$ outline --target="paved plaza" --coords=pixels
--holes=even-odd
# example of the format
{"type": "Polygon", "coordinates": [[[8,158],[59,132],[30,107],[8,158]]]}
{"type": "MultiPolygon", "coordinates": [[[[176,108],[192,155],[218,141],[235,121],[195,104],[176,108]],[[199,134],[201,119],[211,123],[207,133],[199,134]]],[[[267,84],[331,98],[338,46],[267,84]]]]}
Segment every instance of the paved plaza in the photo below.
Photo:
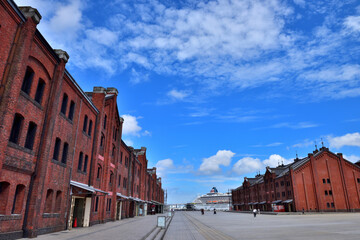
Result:
{"type": "Polygon", "coordinates": [[[310,239],[323,240],[360,239],[360,213],[354,213],[316,214],[294,215],[269,215],[261,214],[254,218],[252,214],[219,212],[215,215],[211,212],[205,212],[205,216],[198,212],[176,212],[164,238],[166,240],[185,240],[189,239],[198,240],[222,239],[226,240],[235,239],[266,239],[287,240],[292,239],[299,240],[310,239]]]}
{"type": "Polygon", "coordinates": [[[92,239],[103,240],[111,239],[132,240],[156,239],[175,240],[215,240],[266,239],[287,240],[291,239],[298,240],[308,239],[325,240],[360,239],[360,213],[307,214],[303,215],[271,215],[261,214],[254,218],[252,214],[225,212],[219,212],[215,215],[211,212],[207,212],[203,215],[197,211],[195,212],[176,212],[164,236],[156,233],[156,220],[158,215],[154,216],[138,217],[123,220],[104,224],[100,224],[87,228],[80,228],[69,231],[63,231],[39,236],[37,239],[42,240],[69,240],[73,239],[80,240],[88,240],[92,239]]]}

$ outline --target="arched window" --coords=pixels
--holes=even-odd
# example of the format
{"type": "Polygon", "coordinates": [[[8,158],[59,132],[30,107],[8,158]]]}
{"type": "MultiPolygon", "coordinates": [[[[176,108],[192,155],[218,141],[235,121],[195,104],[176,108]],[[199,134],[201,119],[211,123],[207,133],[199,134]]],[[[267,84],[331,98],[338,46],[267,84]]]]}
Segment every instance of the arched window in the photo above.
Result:
{"type": "Polygon", "coordinates": [[[114,175],[112,171],[110,171],[110,175],[109,184],[112,185],[114,175]]]}
{"type": "Polygon", "coordinates": [[[14,197],[12,209],[11,214],[21,214],[22,209],[24,201],[25,191],[25,186],[20,184],[18,185],[17,185],[14,197]]]}
{"type": "Polygon", "coordinates": [[[86,114],[84,118],[83,130],[86,134],[87,130],[88,117],[86,114]]]}
{"type": "Polygon", "coordinates": [[[55,144],[54,148],[53,157],[54,160],[58,160],[59,158],[59,154],[61,142],[62,141],[58,138],[56,138],[55,144]]]}
{"type": "Polygon", "coordinates": [[[56,195],[55,206],[55,212],[60,212],[61,208],[62,193],[61,191],[57,191],[56,195]]]}
{"type": "Polygon", "coordinates": [[[67,142],[65,142],[63,147],[62,158],[61,162],[64,163],[68,162],[67,161],[68,150],[68,146],[69,146],[67,142]]]}
{"type": "Polygon", "coordinates": [[[100,147],[104,147],[105,137],[104,133],[103,135],[102,133],[101,140],[100,147]]]}
{"type": "Polygon", "coordinates": [[[75,102],[73,101],[71,101],[70,106],[68,117],[70,120],[73,120],[74,113],[75,107],[75,102]]]}
{"type": "Polygon", "coordinates": [[[35,101],[39,103],[40,105],[42,101],[42,100],[45,87],[45,82],[44,80],[40,78],[38,84],[35,96],[35,101]]]}
{"type": "Polygon", "coordinates": [[[116,149],[115,145],[113,143],[112,153],[112,157],[115,157],[116,149]]]}
{"type": "Polygon", "coordinates": [[[25,75],[23,81],[21,89],[22,91],[29,95],[30,93],[32,82],[34,76],[34,72],[32,68],[28,67],[27,67],[25,75]]]}
{"type": "Polygon", "coordinates": [[[6,210],[9,193],[10,185],[8,182],[2,181],[4,182],[0,182],[0,214],[4,215],[6,214],[6,210]]]}
{"type": "Polygon", "coordinates": [[[51,213],[52,207],[53,195],[53,191],[52,189],[48,189],[47,191],[45,203],[45,207],[44,212],[47,213],[51,213]]]}
{"type": "Polygon", "coordinates": [[[88,159],[88,155],[85,155],[84,163],[83,172],[87,172],[88,159]]]}
{"type": "Polygon", "coordinates": [[[9,141],[17,144],[19,143],[20,135],[21,130],[23,121],[24,121],[24,117],[21,114],[17,113],[16,113],[14,118],[12,127],[10,136],[9,141]]]}
{"type": "Polygon", "coordinates": [[[92,130],[92,125],[93,123],[91,119],[89,122],[89,124],[88,135],[91,136],[92,130]]]}
{"type": "Polygon", "coordinates": [[[106,129],[107,115],[105,115],[104,118],[103,128],[106,129]]]}
{"type": "Polygon", "coordinates": [[[34,122],[30,122],[29,125],[27,133],[27,135],[25,144],[25,148],[32,150],[33,148],[35,138],[36,134],[37,126],[34,122]]]}
{"type": "Polygon", "coordinates": [[[101,165],[98,164],[97,175],[97,179],[100,180],[101,176],[101,172],[102,168],[101,165]]]}
{"type": "Polygon", "coordinates": [[[83,158],[83,152],[80,152],[79,157],[78,166],[78,170],[81,171],[82,170],[83,158]]]}
{"type": "Polygon", "coordinates": [[[68,99],[68,95],[65,93],[64,92],[61,108],[61,113],[65,114],[64,115],[66,114],[68,99]]]}

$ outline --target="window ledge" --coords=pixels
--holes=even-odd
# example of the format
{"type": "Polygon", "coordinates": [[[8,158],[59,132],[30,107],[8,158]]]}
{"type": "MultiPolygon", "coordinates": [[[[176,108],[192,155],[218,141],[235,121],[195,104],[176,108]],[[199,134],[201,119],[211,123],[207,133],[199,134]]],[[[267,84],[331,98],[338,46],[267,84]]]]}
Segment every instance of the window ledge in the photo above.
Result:
{"type": "Polygon", "coordinates": [[[60,217],[60,213],[43,213],[43,218],[59,218],[60,217]]]}
{"type": "Polygon", "coordinates": [[[8,146],[14,148],[18,150],[20,150],[27,153],[31,155],[35,155],[34,154],[33,150],[31,150],[27,148],[21,146],[15,143],[9,141],[8,144],[8,146]]]}
{"type": "Polygon", "coordinates": [[[31,102],[38,108],[42,111],[43,111],[43,108],[40,103],[39,103],[33,99],[26,93],[21,90],[20,93],[20,95],[27,99],[27,100],[31,102]]]}
{"type": "Polygon", "coordinates": [[[81,170],[77,169],[77,172],[85,175],[88,173],[81,170]]]}
{"type": "Polygon", "coordinates": [[[71,120],[64,114],[60,111],[59,115],[62,117],[71,124],[73,124],[73,121],[71,120]]]}
{"type": "Polygon", "coordinates": [[[85,132],[86,131],[82,131],[83,135],[84,135],[89,138],[90,138],[92,137],[85,132]]]}
{"type": "Polygon", "coordinates": [[[56,164],[61,166],[62,167],[66,167],[67,166],[66,163],[64,163],[54,159],[51,160],[51,161],[56,164]]]}
{"type": "Polygon", "coordinates": [[[22,216],[21,214],[12,214],[10,215],[0,215],[0,221],[4,221],[15,220],[19,220],[23,217],[22,216]]]}

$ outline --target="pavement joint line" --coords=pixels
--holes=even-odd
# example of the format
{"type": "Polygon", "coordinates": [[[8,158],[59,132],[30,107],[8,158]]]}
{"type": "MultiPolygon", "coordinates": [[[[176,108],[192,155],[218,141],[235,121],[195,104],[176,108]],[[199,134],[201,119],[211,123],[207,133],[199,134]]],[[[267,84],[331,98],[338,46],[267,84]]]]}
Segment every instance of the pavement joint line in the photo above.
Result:
{"type": "Polygon", "coordinates": [[[234,240],[233,238],[222,232],[213,228],[212,228],[201,222],[195,218],[186,213],[184,214],[200,231],[201,229],[201,234],[207,239],[215,239],[213,240],[219,239],[230,240],[234,240]],[[213,237],[210,233],[219,237],[220,238],[213,238],[213,237]]]}

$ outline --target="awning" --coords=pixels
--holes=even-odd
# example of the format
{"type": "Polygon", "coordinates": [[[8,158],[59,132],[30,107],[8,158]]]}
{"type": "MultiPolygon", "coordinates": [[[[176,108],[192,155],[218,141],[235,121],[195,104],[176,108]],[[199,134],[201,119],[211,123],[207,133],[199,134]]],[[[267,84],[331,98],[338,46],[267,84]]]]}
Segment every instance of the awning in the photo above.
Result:
{"type": "Polygon", "coordinates": [[[257,203],[261,205],[266,203],[266,201],[262,201],[262,202],[257,203]]]}
{"type": "Polygon", "coordinates": [[[127,199],[128,199],[128,197],[124,195],[123,195],[120,193],[115,194],[119,197],[121,197],[127,199]]]}
{"type": "Polygon", "coordinates": [[[151,200],[153,201],[150,201],[154,204],[162,205],[164,204],[156,201],[151,200]]]}
{"type": "Polygon", "coordinates": [[[283,201],[283,203],[289,203],[293,202],[293,199],[290,199],[283,201]]]}
{"type": "Polygon", "coordinates": [[[254,202],[253,205],[259,204],[258,203],[258,202],[254,202]]]}
{"type": "Polygon", "coordinates": [[[107,195],[110,193],[103,191],[99,189],[94,188],[95,191],[98,192],[103,193],[107,195]]]}
{"type": "Polygon", "coordinates": [[[240,205],[241,206],[245,204],[243,203],[242,203],[238,205],[240,205]]]}
{"type": "Polygon", "coordinates": [[[275,200],[277,201],[273,201],[272,204],[274,204],[281,203],[283,201],[281,200],[275,200]]]}
{"type": "Polygon", "coordinates": [[[73,186],[83,189],[92,193],[96,192],[95,191],[95,188],[92,187],[87,185],[88,184],[85,184],[74,181],[71,180],[70,183],[71,186],[73,186]]]}
{"type": "Polygon", "coordinates": [[[255,203],[252,202],[250,203],[247,204],[249,205],[253,205],[255,203]]]}

